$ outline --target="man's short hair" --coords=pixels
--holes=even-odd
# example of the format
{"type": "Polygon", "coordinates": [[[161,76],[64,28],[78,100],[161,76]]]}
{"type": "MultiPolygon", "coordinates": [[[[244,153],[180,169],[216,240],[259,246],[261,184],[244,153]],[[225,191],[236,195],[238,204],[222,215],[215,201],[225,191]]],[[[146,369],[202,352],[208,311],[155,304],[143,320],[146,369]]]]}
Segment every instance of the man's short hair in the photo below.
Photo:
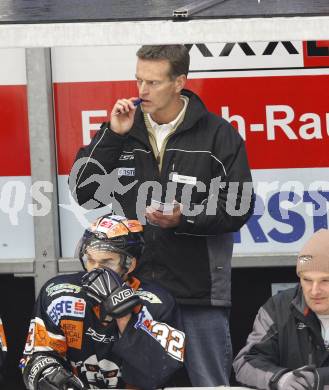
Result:
{"type": "Polygon", "coordinates": [[[140,47],[136,54],[139,59],[146,60],[168,60],[170,64],[170,70],[169,77],[174,78],[183,74],[187,76],[189,70],[190,58],[188,49],[183,45],[144,45],[140,47]]]}

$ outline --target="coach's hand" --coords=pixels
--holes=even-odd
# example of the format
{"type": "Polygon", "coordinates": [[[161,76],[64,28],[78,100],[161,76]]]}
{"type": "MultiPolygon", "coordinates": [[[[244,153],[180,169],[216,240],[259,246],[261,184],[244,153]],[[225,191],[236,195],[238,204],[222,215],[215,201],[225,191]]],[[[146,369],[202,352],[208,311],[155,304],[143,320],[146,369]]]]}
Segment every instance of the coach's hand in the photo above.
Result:
{"type": "Polygon", "coordinates": [[[113,107],[111,114],[110,127],[112,131],[120,135],[123,135],[129,132],[133,125],[136,109],[136,105],[134,105],[134,101],[138,101],[138,97],[134,97],[127,99],[121,99],[117,100],[117,101],[113,107]]]}
{"type": "Polygon", "coordinates": [[[174,206],[173,210],[166,212],[160,211],[149,205],[146,209],[146,214],[145,214],[147,219],[151,224],[156,225],[164,229],[177,227],[180,223],[182,215],[182,205],[176,202],[174,206]]]}
{"type": "Polygon", "coordinates": [[[305,366],[295,370],[285,373],[279,380],[277,384],[277,390],[311,390],[315,389],[315,384],[316,380],[314,367],[313,369],[312,366],[305,366]]]}

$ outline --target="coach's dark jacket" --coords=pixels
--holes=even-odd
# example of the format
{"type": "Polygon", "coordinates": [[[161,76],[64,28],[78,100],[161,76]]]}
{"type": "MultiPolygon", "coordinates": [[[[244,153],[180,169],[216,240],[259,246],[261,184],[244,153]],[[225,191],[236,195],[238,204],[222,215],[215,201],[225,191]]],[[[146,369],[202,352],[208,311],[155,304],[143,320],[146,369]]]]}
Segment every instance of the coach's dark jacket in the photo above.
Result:
{"type": "Polygon", "coordinates": [[[260,309],[254,323],[253,331],[248,337],[247,344],[239,353],[235,359],[233,366],[236,373],[237,380],[245,385],[259,389],[270,389],[271,383],[277,382],[284,373],[307,365],[315,365],[317,369],[316,374],[319,380],[318,390],[329,390],[329,352],[325,347],[321,332],[320,322],[314,313],[306,306],[301,288],[298,287],[284,291],[271,298],[260,309]]]}
{"type": "Polygon", "coordinates": [[[128,135],[120,136],[110,130],[110,123],[104,124],[89,146],[80,149],[70,176],[70,188],[80,204],[88,208],[94,208],[111,203],[115,212],[124,214],[131,219],[137,215],[143,221],[145,209],[145,204],[149,204],[152,197],[164,201],[170,202],[174,199],[184,204],[184,215],[179,226],[174,229],[163,229],[147,224],[145,228],[146,248],[137,270],[137,275],[155,280],[171,291],[180,303],[225,306],[230,306],[230,276],[233,241],[233,232],[239,230],[251,215],[253,206],[250,173],[244,143],[237,131],[225,120],[207,111],[200,99],[190,91],[184,90],[183,94],[189,98],[186,114],[183,121],[169,138],[162,154],[155,156],[148,135],[143,115],[139,107],[136,112],[134,125],[128,135]],[[148,190],[150,186],[156,187],[153,196],[148,190]]]}

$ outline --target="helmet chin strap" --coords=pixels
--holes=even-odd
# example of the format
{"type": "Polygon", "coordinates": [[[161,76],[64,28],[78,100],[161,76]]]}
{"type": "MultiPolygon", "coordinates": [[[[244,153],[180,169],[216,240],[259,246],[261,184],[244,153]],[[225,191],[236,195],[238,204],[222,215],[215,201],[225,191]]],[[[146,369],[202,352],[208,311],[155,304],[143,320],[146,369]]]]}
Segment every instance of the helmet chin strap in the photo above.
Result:
{"type": "Polygon", "coordinates": [[[88,272],[88,271],[83,260],[82,256],[80,256],[79,259],[83,269],[84,269],[84,271],[88,272]]]}
{"type": "Polygon", "coordinates": [[[128,272],[123,272],[118,275],[122,278],[122,280],[125,282],[128,278],[128,272]]]}
{"type": "Polygon", "coordinates": [[[123,273],[119,275],[121,276],[121,277],[126,274],[128,274],[129,269],[131,264],[132,264],[132,257],[125,253],[120,253],[120,263],[122,270],[123,268],[123,273]]]}

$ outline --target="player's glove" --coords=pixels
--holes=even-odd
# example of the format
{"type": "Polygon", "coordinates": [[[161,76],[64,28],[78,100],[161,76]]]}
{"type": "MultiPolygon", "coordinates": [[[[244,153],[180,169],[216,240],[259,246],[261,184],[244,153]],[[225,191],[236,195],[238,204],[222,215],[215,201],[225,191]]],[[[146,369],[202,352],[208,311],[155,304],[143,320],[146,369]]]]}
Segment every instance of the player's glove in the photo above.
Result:
{"type": "Polygon", "coordinates": [[[83,288],[90,298],[101,305],[101,311],[109,315],[113,318],[119,318],[123,317],[132,311],[134,307],[141,304],[140,298],[135,294],[134,290],[124,283],[117,273],[107,268],[97,268],[88,273],[83,276],[82,281],[83,288]]]}
{"type": "Polygon", "coordinates": [[[86,390],[86,389],[81,381],[69,371],[62,366],[58,360],[62,359],[54,354],[51,355],[37,354],[31,358],[23,370],[23,379],[26,386],[29,390],[66,390],[70,389],[77,390],[86,390]]]}
{"type": "Polygon", "coordinates": [[[80,379],[75,376],[71,373],[59,365],[55,366],[51,366],[45,369],[42,373],[39,379],[37,386],[37,390],[66,390],[70,389],[75,390],[82,390],[86,389],[80,379]]]}

